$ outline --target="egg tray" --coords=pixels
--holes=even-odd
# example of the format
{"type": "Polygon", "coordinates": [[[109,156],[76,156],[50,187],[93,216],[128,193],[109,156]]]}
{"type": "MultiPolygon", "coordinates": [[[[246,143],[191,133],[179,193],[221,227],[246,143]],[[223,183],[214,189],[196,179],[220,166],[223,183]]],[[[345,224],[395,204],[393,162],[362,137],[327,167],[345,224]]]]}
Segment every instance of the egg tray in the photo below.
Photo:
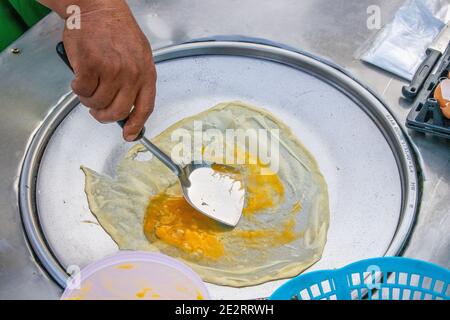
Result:
{"type": "Polygon", "coordinates": [[[442,79],[446,79],[450,70],[450,48],[449,46],[440,61],[435,73],[431,74],[426,80],[423,87],[414,101],[412,108],[406,120],[406,126],[411,129],[445,138],[450,139],[450,120],[444,117],[438,102],[433,98],[434,91],[442,79]]]}

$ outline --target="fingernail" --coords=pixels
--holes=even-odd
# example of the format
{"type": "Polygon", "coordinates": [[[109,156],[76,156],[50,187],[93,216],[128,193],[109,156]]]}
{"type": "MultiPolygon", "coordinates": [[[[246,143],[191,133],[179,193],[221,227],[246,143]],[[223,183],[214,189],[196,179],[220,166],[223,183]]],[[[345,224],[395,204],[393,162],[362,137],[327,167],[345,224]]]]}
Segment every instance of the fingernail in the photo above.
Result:
{"type": "Polygon", "coordinates": [[[137,135],[135,134],[128,134],[125,136],[125,140],[129,141],[130,142],[134,141],[136,139],[137,135]]]}

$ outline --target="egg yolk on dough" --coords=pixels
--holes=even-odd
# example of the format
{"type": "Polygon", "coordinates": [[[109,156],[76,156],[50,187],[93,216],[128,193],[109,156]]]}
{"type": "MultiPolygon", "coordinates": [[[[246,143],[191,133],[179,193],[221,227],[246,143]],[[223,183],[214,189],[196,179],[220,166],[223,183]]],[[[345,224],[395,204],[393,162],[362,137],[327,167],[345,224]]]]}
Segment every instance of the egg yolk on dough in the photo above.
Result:
{"type": "MultiPolygon", "coordinates": [[[[205,258],[216,260],[224,255],[224,246],[221,240],[221,233],[227,230],[217,222],[201,214],[191,207],[182,195],[170,195],[166,193],[162,193],[151,198],[145,215],[144,228],[145,234],[150,241],[154,241],[155,237],[160,240],[179,249],[195,258],[205,258]]],[[[244,185],[246,189],[246,204],[242,213],[247,216],[266,209],[276,208],[284,199],[284,186],[278,174],[267,174],[268,166],[263,165],[259,160],[254,158],[253,164],[244,164],[244,185]],[[261,168],[265,168],[265,174],[261,174],[261,168]]],[[[262,238],[274,245],[287,243],[297,238],[294,231],[295,219],[291,222],[287,222],[283,230],[270,230],[236,231],[236,236],[242,237],[247,242],[262,238]]],[[[219,166],[215,170],[226,174],[219,166]]],[[[253,157],[246,151],[246,159],[253,157]]],[[[229,172],[234,175],[237,172],[229,172]]]]}
{"type": "Polygon", "coordinates": [[[268,165],[262,163],[260,159],[251,153],[243,150],[235,146],[234,149],[234,159],[238,164],[240,160],[245,163],[243,173],[244,171],[244,183],[246,190],[246,204],[242,213],[247,216],[268,209],[277,207],[281,203],[284,198],[284,187],[280,178],[276,173],[272,171],[268,165]]]}
{"type": "Polygon", "coordinates": [[[261,168],[260,164],[255,165],[247,165],[247,170],[245,179],[246,195],[246,205],[243,211],[243,215],[249,215],[266,209],[273,208],[280,204],[284,197],[284,187],[281,180],[277,174],[264,175],[260,174],[261,168]]]}
{"type": "Polygon", "coordinates": [[[183,196],[173,196],[165,194],[161,194],[152,198],[147,209],[146,218],[144,224],[144,231],[148,239],[152,241],[152,234],[162,241],[168,244],[176,247],[187,253],[196,255],[200,257],[204,256],[215,260],[222,256],[224,252],[224,248],[217,234],[221,227],[218,223],[199,213],[187,203],[183,196]]]}

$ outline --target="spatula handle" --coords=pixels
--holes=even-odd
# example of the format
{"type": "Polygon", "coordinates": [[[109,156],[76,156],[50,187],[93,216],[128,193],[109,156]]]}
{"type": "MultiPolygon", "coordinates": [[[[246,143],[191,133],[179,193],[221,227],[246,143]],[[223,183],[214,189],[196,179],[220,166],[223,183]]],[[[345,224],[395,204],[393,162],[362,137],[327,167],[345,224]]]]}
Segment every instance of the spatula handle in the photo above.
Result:
{"type": "Polygon", "coordinates": [[[63,42],[59,42],[56,47],[56,50],[58,55],[63,61],[66,65],[72,72],[74,71],[71,65],[65,50],[64,44],[63,42]]]}
{"type": "MultiPolygon", "coordinates": [[[[56,47],[57,54],[71,71],[74,72],[73,68],[71,65],[65,50],[64,44],[63,42],[59,42],[56,47]]],[[[135,141],[139,140],[144,136],[145,132],[145,128],[143,128],[136,138],[133,140],[135,141]]],[[[128,119],[128,118],[121,120],[117,121],[117,122],[122,129],[123,129],[128,119]]]]}
{"type": "MultiPolygon", "coordinates": [[[[143,138],[145,133],[145,127],[143,127],[139,134],[137,136],[133,141],[137,141],[143,138]]],[[[128,120],[128,117],[125,119],[117,121],[117,124],[123,129],[125,126],[128,120]]]]}
{"type": "Polygon", "coordinates": [[[181,168],[166,154],[160,149],[150,141],[144,137],[140,140],[141,144],[165,165],[176,175],[181,178],[183,172],[181,168]]]}

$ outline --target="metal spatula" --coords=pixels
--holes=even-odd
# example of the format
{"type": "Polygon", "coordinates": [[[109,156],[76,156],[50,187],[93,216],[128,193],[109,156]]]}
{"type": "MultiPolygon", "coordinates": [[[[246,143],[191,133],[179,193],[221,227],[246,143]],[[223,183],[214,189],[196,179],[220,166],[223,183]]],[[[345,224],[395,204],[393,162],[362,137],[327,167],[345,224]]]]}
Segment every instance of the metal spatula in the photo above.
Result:
{"type": "MultiPolygon", "coordinates": [[[[243,211],[245,196],[245,190],[241,179],[233,179],[233,175],[223,173],[229,168],[232,173],[234,169],[225,165],[220,165],[220,170],[215,170],[215,164],[204,162],[199,163],[193,162],[183,167],[178,165],[167,155],[145,137],[145,130],[142,131],[137,138],[145,147],[149,151],[154,155],[176,175],[178,176],[182,189],[184,197],[189,204],[199,212],[215,220],[232,227],[236,226],[239,221],[243,211]]],[[[57,46],[57,53],[70,69],[73,71],[65,51],[64,45],[61,41],[57,46]]],[[[117,122],[122,128],[125,126],[127,119],[117,122]]]]}
{"type": "MultiPolygon", "coordinates": [[[[226,225],[234,227],[239,221],[242,214],[244,203],[245,190],[241,180],[233,178],[231,175],[221,173],[227,170],[228,166],[220,165],[221,169],[216,171],[214,168],[215,164],[204,162],[198,163],[192,162],[183,167],[178,166],[170,157],[163,152],[145,137],[143,130],[137,139],[154,155],[176,175],[178,176],[182,189],[184,197],[188,203],[198,211],[209,217],[226,225]]],[[[122,129],[125,124],[126,119],[118,122],[122,129]]],[[[229,168],[230,172],[234,168],[229,168]]]]}

